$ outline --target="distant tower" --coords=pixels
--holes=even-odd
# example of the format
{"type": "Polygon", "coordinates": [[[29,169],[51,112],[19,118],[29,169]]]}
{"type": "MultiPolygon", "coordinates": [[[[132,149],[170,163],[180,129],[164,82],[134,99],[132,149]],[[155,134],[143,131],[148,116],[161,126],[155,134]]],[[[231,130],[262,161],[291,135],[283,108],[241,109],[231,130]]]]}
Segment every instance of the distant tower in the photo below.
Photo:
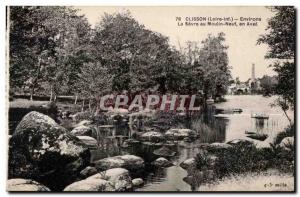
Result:
{"type": "Polygon", "coordinates": [[[255,82],[255,65],[253,62],[252,66],[252,70],[251,81],[254,82],[255,82]]]}

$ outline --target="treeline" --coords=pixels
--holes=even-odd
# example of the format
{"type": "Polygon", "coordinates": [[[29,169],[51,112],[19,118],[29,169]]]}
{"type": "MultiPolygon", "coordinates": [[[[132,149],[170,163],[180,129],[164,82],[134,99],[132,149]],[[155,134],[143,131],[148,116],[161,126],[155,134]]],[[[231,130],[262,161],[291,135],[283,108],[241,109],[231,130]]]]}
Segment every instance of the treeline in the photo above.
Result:
{"type": "Polygon", "coordinates": [[[224,44],[226,34],[210,35],[202,42],[187,42],[184,46],[177,49],[169,44],[168,37],[147,29],[133,18],[129,12],[104,15],[93,29],[85,17],[78,14],[78,10],[68,7],[55,7],[51,6],[43,7],[13,7],[8,8],[10,21],[9,26],[9,55],[10,93],[26,93],[32,95],[50,95],[51,100],[55,100],[56,95],[74,95],[88,99],[96,99],[105,94],[126,91],[130,93],[146,92],[189,94],[202,93],[206,98],[211,97],[215,98],[225,94],[231,78],[230,71],[228,64],[227,48],[224,44]]]}

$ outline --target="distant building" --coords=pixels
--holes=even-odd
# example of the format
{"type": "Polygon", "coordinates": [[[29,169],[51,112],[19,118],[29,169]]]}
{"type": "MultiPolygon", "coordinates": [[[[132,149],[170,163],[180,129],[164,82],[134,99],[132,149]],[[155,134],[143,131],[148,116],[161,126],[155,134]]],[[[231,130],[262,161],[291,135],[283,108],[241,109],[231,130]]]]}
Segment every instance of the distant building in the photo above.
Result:
{"type": "Polygon", "coordinates": [[[255,65],[253,62],[251,70],[251,78],[244,82],[240,82],[238,78],[235,81],[235,82],[228,87],[228,94],[252,94],[256,93],[261,89],[260,82],[257,78],[256,80],[255,69],[255,65]]]}

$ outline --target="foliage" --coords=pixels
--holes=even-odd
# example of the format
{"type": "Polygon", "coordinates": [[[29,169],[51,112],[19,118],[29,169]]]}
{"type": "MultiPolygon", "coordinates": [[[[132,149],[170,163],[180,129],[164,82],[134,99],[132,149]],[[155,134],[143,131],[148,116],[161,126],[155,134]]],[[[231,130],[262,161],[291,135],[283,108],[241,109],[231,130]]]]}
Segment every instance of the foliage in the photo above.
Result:
{"type": "Polygon", "coordinates": [[[277,134],[276,138],[274,140],[274,144],[280,144],[280,143],[282,140],[283,139],[286,137],[291,137],[295,135],[295,129],[294,131],[295,127],[294,124],[289,126],[285,129],[285,130],[277,134]]]}
{"type": "Polygon", "coordinates": [[[295,95],[295,64],[294,60],[295,56],[295,38],[296,34],[295,21],[295,8],[290,6],[275,6],[270,8],[275,14],[268,22],[267,33],[261,36],[258,40],[258,45],[263,43],[269,45],[269,50],[267,54],[266,53],[266,58],[269,58],[277,60],[273,65],[274,71],[278,72],[278,83],[274,89],[274,93],[279,95],[280,97],[276,100],[275,104],[281,107],[281,108],[292,125],[292,122],[286,112],[290,108],[294,109],[295,95]]]}
{"type": "Polygon", "coordinates": [[[159,33],[147,29],[132,17],[129,11],[111,14],[104,14],[94,29],[92,29],[85,16],[79,16],[78,10],[69,7],[41,6],[29,6],[21,7],[15,6],[9,8],[10,24],[10,85],[14,90],[26,93],[30,92],[32,99],[34,94],[50,95],[50,100],[55,100],[57,94],[82,96],[81,100],[96,100],[101,95],[111,92],[121,92],[125,91],[133,95],[142,91],[161,94],[169,93],[192,94],[204,92],[206,97],[222,96],[226,91],[230,78],[230,69],[228,65],[227,48],[224,44],[225,34],[221,33],[216,36],[209,35],[200,45],[196,42],[188,42],[187,47],[179,51],[169,44],[169,39],[159,33]]]}
{"type": "Polygon", "coordinates": [[[276,76],[272,76],[272,77],[265,75],[260,79],[260,85],[262,89],[263,94],[266,96],[267,96],[271,95],[275,93],[275,89],[278,83],[278,80],[276,76]]]}

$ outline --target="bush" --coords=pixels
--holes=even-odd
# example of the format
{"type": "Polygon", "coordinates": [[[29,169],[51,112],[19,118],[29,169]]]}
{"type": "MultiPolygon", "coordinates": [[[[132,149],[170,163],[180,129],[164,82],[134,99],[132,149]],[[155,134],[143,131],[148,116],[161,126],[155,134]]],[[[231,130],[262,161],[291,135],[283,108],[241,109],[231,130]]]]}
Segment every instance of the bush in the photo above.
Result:
{"type": "Polygon", "coordinates": [[[280,144],[280,143],[282,140],[283,139],[286,137],[290,137],[294,136],[294,124],[290,126],[289,126],[283,131],[277,134],[277,135],[274,141],[274,144],[280,144]]]}
{"type": "Polygon", "coordinates": [[[229,148],[220,153],[218,153],[218,158],[215,165],[215,171],[217,176],[220,177],[231,174],[239,174],[247,172],[266,170],[268,165],[268,163],[265,159],[263,152],[265,152],[258,149],[253,145],[249,145],[245,146],[244,144],[240,144],[229,148]]]}

